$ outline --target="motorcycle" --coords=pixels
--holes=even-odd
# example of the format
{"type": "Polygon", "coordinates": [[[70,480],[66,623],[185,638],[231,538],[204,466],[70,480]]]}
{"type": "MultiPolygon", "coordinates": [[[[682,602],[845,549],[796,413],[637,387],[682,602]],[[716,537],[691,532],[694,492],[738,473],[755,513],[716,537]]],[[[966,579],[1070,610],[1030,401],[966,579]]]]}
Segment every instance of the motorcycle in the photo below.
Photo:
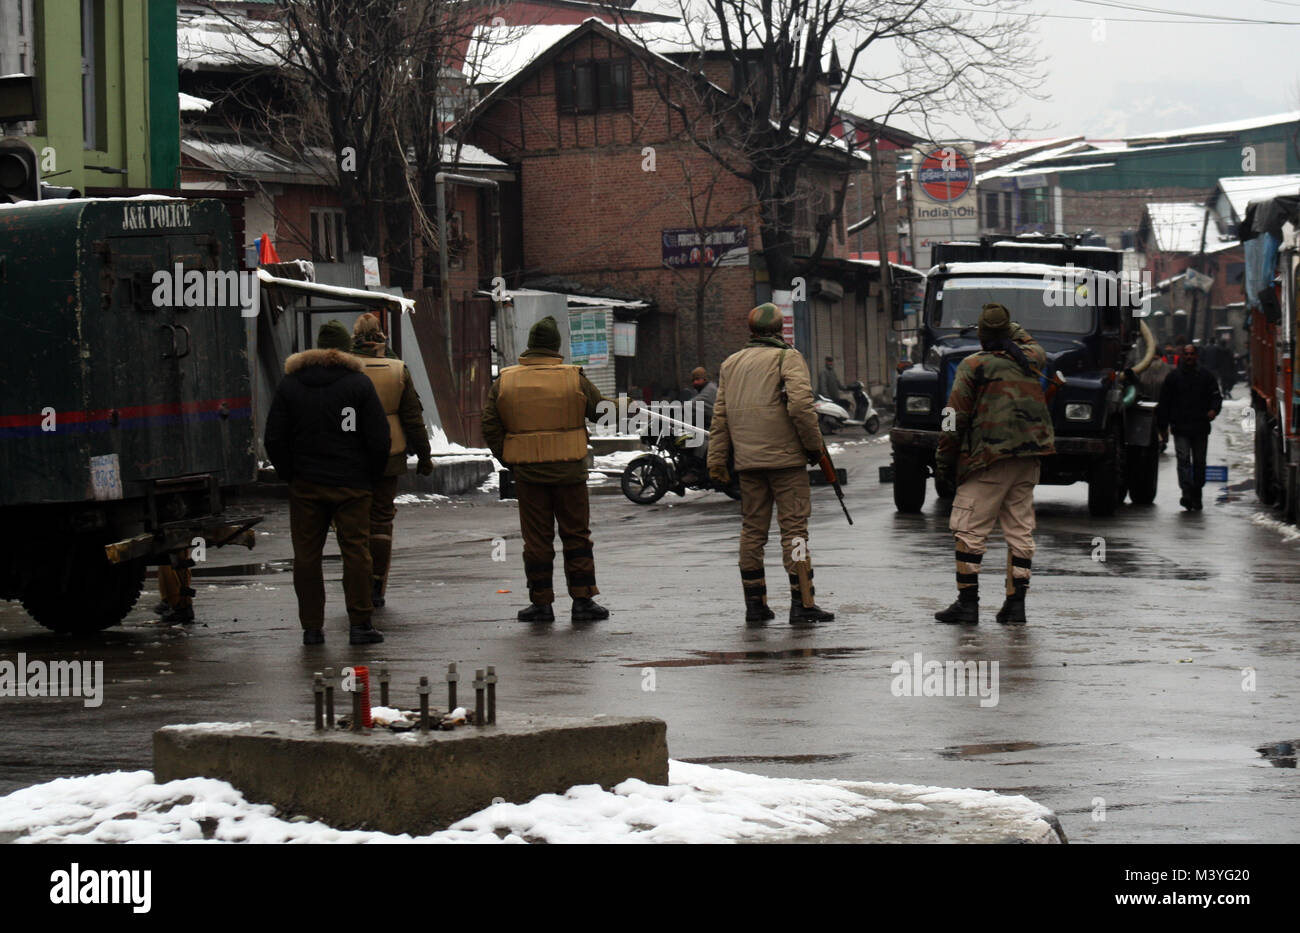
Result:
{"type": "Polygon", "coordinates": [[[730,482],[720,486],[709,476],[706,465],[694,455],[694,449],[686,445],[692,434],[644,435],[641,441],[655,451],[633,459],[625,468],[621,477],[621,488],[625,496],[636,504],[647,505],[655,503],[670,491],[683,497],[687,489],[706,490],[719,490],[735,501],[740,498],[739,482],[729,461],[730,482]]]}
{"type": "Polygon", "coordinates": [[[874,434],[880,429],[880,419],[861,381],[857,381],[844,387],[853,393],[855,405],[854,415],[850,417],[849,413],[842,405],[824,396],[817,396],[814,402],[814,408],[824,435],[834,434],[842,428],[861,425],[868,434],[874,434]]]}

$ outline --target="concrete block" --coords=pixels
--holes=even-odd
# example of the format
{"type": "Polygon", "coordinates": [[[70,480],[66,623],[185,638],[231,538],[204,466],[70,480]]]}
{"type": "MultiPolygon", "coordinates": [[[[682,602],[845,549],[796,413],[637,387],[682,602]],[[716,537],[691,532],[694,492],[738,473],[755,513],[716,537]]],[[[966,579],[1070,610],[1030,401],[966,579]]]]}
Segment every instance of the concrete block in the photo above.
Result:
{"type": "Polygon", "coordinates": [[[154,772],[157,782],[197,776],[226,780],[251,801],[273,805],[284,814],[304,814],[338,828],[362,828],[394,833],[424,834],[444,827],[491,804],[495,798],[521,804],[542,793],[563,793],[574,785],[598,784],[607,789],[631,777],[655,784],[668,784],[667,724],[661,719],[604,717],[588,719],[537,718],[500,714],[495,726],[464,726],[450,732],[316,732],[310,723],[246,723],[167,726],[154,732],[154,772]]]}
{"type": "Polygon", "coordinates": [[[413,468],[398,478],[398,492],[433,493],[450,496],[461,495],[478,488],[493,472],[492,458],[485,456],[463,455],[433,456],[433,472],[427,476],[420,475],[413,468]]]}

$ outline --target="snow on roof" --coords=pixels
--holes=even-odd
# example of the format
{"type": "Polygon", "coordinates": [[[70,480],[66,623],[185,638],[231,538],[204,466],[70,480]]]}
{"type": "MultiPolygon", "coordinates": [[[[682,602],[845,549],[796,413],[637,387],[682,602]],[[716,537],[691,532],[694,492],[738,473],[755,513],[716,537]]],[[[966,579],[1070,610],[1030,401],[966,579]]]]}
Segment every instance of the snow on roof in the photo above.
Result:
{"type": "Polygon", "coordinates": [[[1054,166],[1050,165],[1031,165],[1023,162],[1002,168],[993,170],[977,176],[979,182],[1001,178],[1013,178],[1071,172],[1086,171],[1103,168],[1111,168],[1115,166],[1115,162],[1090,163],[1081,165],[1054,166]]]}
{"type": "MultiPolygon", "coordinates": [[[[1103,271],[1077,266],[1024,262],[949,262],[944,267],[944,273],[950,275],[996,275],[1039,276],[1090,273],[1100,276],[1112,275],[1103,271]]],[[[935,265],[930,270],[931,275],[940,267],[935,265]]]]}
{"type": "Polygon", "coordinates": [[[649,303],[639,300],[631,300],[556,292],[542,289],[518,288],[498,292],[479,290],[479,295],[497,298],[504,301],[511,301],[516,297],[532,297],[548,295],[563,295],[568,305],[574,306],[639,309],[648,307],[649,303]]]}
{"type": "Polygon", "coordinates": [[[1193,202],[1161,202],[1145,204],[1156,250],[1163,252],[1196,253],[1201,249],[1202,230],[1205,230],[1207,242],[1217,241],[1217,229],[1212,223],[1207,226],[1207,207],[1193,202]]]}
{"type": "Polygon", "coordinates": [[[455,159],[457,144],[451,141],[444,141],[442,145],[442,160],[444,164],[453,164],[470,167],[489,168],[507,168],[507,163],[495,158],[479,147],[466,143],[462,143],[459,148],[459,159],[455,159]]]}
{"type": "Polygon", "coordinates": [[[1283,175],[1254,175],[1220,178],[1217,184],[1228,199],[1236,220],[1244,219],[1248,203],[1254,200],[1300,193],[1300,174],[1285,174],[1283,175]]]}
{"type": "Polygon", "coordinates": [[[181,92],[178,93],[179,105],[180,112],[205,112],[212,106],[212,102],[208,100],[181,92]]]}
{"type": "Polygon", "coordinates": [[[1180,137],[1219,134],[1229,134],[1276,125],[1300,121],[1300,111],[1291,111],[1269,115],[1226,122],[1125,137],[1125,141],[1130,144],[1139,144],[1145,141],[1152,141],[1180,137]]]}
{"type": "Polygon", "coordinates": [[[570,33],[582,27],[569,24],[548,24],[528,26],[501,26],[481,25],[474,28],[462,70],[472,83],[503,83],[521,72],[546,51],[570,33]]]}
{"type": "Polygon", "coordinates": [[[201,15],[177,24],[177,59],[179,67],[192,71],[202,68],[244,68],[274,66],[282,60],[276,49],[285,50],[288,44],[286,33],[281,24],[272,21],[252,20],[232,15],[228,19],[220,15],[201,15]],[[271,48],[264,48],[259,42],[271,48]]]}
{"type": "Polygon", "coordinates": [[[312,149],[304,153],[305,158],[297,161],[288,159],[268,149],[248,143],[183,137],[180,144],[183,153],[210,168],[253,175],[303,175],[322,180],[331,179],[333,171],[332,156],[324,150],[312,149]]]}
{"type": "Polygon", "coordinates": [[[1082,137],[1076,136],[1037,140],[997,140],[978,149],[975,156],[976,164],[996,159],[1011,157],[1035,149],[1058,149],[1068,144],[1081,141],[1082,137]]]}

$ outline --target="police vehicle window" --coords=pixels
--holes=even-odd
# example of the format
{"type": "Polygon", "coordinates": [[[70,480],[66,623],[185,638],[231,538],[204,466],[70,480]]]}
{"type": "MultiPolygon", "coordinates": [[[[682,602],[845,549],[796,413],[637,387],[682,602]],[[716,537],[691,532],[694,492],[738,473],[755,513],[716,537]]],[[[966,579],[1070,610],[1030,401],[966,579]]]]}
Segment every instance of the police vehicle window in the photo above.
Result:
{"type": "Polygon", "coordinates": [[[1040,278],[1011,278],[971,277],[950,279],[944,282],[937,296],[937,327],[958,329],[977,326],[983,304],[994,302],[1002,304],[1011,312],[1012,319],[1032,333],[1039,331],[1075,334],[1092,333],[1095,308],[1088,305],[1087,296],[1077,296],[1070,291],[1048,294],[1051,285],[1040,278]]]}

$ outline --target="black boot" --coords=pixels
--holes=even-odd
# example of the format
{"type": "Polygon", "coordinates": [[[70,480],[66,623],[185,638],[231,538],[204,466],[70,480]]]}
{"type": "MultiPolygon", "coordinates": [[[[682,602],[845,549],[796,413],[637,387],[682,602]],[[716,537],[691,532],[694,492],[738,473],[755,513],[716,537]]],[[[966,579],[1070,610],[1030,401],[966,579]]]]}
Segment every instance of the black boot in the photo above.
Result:
{"type": "Polygon", "coordinates": [[[354,645],[380,643],[384,641],[383,635],[370,624],[368,623],[363,626],[351,625],[349,633],[349,644],[354,645]]]}
{"type": "Polygon", "coordinates": [[[1025,611],[1025,601],[1028,585],[1028,580],[1016,580],[1013,585],[1015,594],[1006,597],[1003,605],[995,617],[997,622],[1003,624],[1023,625],[1027,622],[1025,611]]]}
{"type": "Polygon", "coordinates": [[[608,619],[610,614],[609,610],[597,604],[590,598],[574,598],[571,614],[571,621],[575,622],[598,621],[608,619]]]}
{"type": "Polygon", "coordinates": [[[974,586],[959,588],[958,600],[951,604],[947,609],[936,612],[934,618],[939,622],[949,624],[978,624],[978,607],[979,603],[978,588],[974,586]]]}
{"type": "Polygon", "coordinates": [[[532,603],[529,607],[519,611],[517,615],[518,621],[530,623],[554,623],[553,609],[551,604],[532,603]]]}
{"type": "Polygon", "coordinates": [[[767,606],[764,597],[745,595],[746,623],[757,623],[771,620],[775,618],[775,612],[767,606]]]}

